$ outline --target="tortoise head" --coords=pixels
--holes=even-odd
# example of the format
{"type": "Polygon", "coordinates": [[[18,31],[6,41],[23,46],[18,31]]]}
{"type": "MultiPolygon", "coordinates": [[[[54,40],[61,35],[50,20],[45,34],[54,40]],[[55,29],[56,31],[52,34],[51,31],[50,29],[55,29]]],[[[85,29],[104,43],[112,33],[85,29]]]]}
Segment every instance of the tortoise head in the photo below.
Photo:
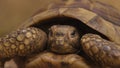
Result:
{"type": "Polygon", "coordinates": [[[57,53],[64,54],[69,53],[73,53],[77,51],[78,51],[79,47],[80,49],[79,45],[80,47],[79,42],[79,35],[76,29],[77,28],[71,27],[73,26],[63,25],[53,25],[49,30],[49,35],[48,39],[49,49],[54,52],[57,53]]]}

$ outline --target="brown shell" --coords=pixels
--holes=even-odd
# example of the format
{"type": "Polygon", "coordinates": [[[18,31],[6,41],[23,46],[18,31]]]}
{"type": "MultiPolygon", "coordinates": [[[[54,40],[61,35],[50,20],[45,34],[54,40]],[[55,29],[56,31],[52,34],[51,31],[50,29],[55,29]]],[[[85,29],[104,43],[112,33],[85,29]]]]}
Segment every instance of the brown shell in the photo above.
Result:
{"type": "Polygon", "coordinates": [[[120,13],[113,7],[102,3],[97,1],[87,0],[71,0],[58,4],[51,4],[48,8],[47,10],[41,11],[26,21],[25,22],[25,23],[20,26],[20,28],[23,27],[27,27],[39,22],[52,18],[59,17],[61,16],[73,18],[78,20],[82,22],[90,27],[106,36],[112,41],[118,43],[116,44],[120,44],[120,36],[119,38],[120,34],[120,25],[119,27],[120,23],[119,24],[120,20],[120,13]]]}

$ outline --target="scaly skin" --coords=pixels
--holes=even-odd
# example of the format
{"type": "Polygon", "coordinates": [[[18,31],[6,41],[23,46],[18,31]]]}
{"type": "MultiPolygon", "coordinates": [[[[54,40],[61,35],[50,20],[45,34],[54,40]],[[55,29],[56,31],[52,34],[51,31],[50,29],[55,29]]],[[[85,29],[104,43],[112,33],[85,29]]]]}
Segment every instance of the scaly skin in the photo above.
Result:
{"type": "Polygon", "coordinates": [[[80,49],[79,38],[79,34],[77,30],[75,30],[77,29],[71,26],[65,25],[54,25],[49,29],[48,42],[49,46],[48,44],[49,49],[48,47],[49,50],[58,54],[69,54],[78,52],[80,49]]]}
{"type": "Polygon", "coordinates": [[[80,50],[79,35],[77,31],[74,27],[66,25],[54,25],[49,29],[48,40],[48,48],[47,52],[39,53],[38,54],[31,57],[30,56],[26,58],[28,59],[25,64],[26,64],[25,67],[26,68],[89,68],[89,66],[85,61],[85,59],[78,55],[76,53],[80,50]]]}
{"type": "MultiPolygon", "coordinates": [[[[50,44],[49,47],[48,51],[55,52],[53,53],[41,53],[36,56],[36,55],[33,56],[28,59],[28,63],[24,64],[26,65],[26,68],[31,68],[29,67],[36,68],[34,67],[38,68],[43,65],[43,68],[51,67],[48,65],[52,65],[53,68],[60,68],[65,66],[60,63],[64,60],[65,60],[64,63],[66,63],[66,61],[69,65],[66,67],[72,66],[74,66],[70,68],[81,68],[82,65],[79,64],[83,64],[84,67],[89,68],[89,64],[88,66],[83,60],[78,60],[82,58],[80,57],[74,58],[79,55],[75,55],[75,54],[70,57],[68,57],[72,55],[68,54],[67,53],[73,53],[78,51],[74,50],[71,52],[71,48],[72,49],[76,48],[78,50],[79,50],[79,46],[74,44],[79,44],[76,40],[78,41],[79,37],[78,33],[74,27],[70,26],[59,25],[55,25],[53,29],[51,27],[52,31],[52,34],[49,34],[49,40],[48,40],[50,44]],[[57,55],[59,54],[65,54],[63,55],[57,55]],[[55,64],[56,61],[58,65],[55,64]],[[51,41],[55,41],[56,42],[51,42],[51,41]],[[66,49],[63,48],[66,47],[66,49]],[[69,60],[72,59],[72,61],[69,60]],[[72,45],[70,44],[73,43],[72,45]],[[63,52],[58,52],[61,51],[63,52]],[[31,60],[32,58],[32,62],[31,60]],[[76,67],[77,66],[79,67],[76,67]],[[77,48],[78,47],[78,49],[77,48]]],[[[21,29],[6,36],[2,38],[0,44],[1,44],[0,49],[0,56],[2,64],[0,62],[1,68],[3,68],[4,60],[8,58],[11,58],[17,55],[18,56],[25,56],[30,55],[34,52],[38,52],[35,50],[38,50],[43,51],[46,46],[45,47],[46,39],[46,34],[42,31],[38,29],[31,27],[29,28],[21,29]]],[[[108,41],[104,39],[97,35],[93,34],[85,34],[81,39],[80,45],[81,43],[84,52],[93,60],[99,64],[103,66],[103,68],[111,66],[110,67],[120,68],[120,47],[116,44],[113,42],[108,41]]]]}
{"type": "Polygon", "coordinates": [[[81,40],[82,46],[85,53],[92,59],[96,62],[102,65],[103,66],[108,66],[116,68],[119,68],[120,66],[120,47],[116,44],[113,42],[108,41],[104,39],[97,35],[93,34],[87,34],[83,36],[81,40]]]}
{"type": "Polygon", "coordinates": [[[27,28],[16,30],[18,31],[13,32],[8,35],[4,36],[5,37],[0,38],[0,59],[1,63],[0,66],[1,64],[0,68],[3,68],[4,61],[5,61],[10,58],[17,56],[26,56],[37,50],[39,51],[43,51],[44,50],[47,38],[46,34],[41,30],[33,27],[29,27],[31,28],[27,28]]]}
{"type": "MultiPolygon", "coordinates": [[[[120,63],[120,58],[119,60],[120,55],[120,53],[119,55],[120,49],[116,47],[119,47],[114,43],[101,38],[100,36],[93,34],[85,34],[81,39],[81,43],[75,42],[79,40],[79,36],[78,33],[74,27],[70,26],[59,25],[55,25],[51,27],[49,33],[50,31],[48,38],[49,36],[48,41],[49,45],[48,45],[51,51],[57,53],[57,54],[48,53],[44,53],[44,52],[41,54],[36,56],[29,59],[30,60],[27,64],[26,68],[38,68],[42,66],[42,68],[49,68],[51,66],[54,68],[63,68],[64,66],[65,65],[61,65],[61,63],[64,59],[66,61],[63,61],[68,63],[68,64],[66,68],[70,67],[72,68],[81,68],[82,65],[79,64],[84,64],[83,66],[87,68],[88,67],[92,68],[96,68],[95,66],[97,65],[92,66],[91,64],[91,66],[86,64],[84,61],[80,60],[78,60],[82,57],[74,58],[77,56],[74,54],[74,57],[72,57],[66,60],[64,58],[68,57],[71,54],[66,54],[66,52],[69,53],[69,52],[74,53],[74,46],[75,48],[78,47],[79,49],[80,44],[81,44],[85,53],[93,60],[98,64],[102,65],[102,68],[113,67],[119,67],[120,63]],[[72,60],[79,63],[70,64],[74,62],[70,61],[72,62],[69,62],[70,59],[74,59],[72,60]],[[71,43],[74,43],[73,47],[71,48],[71,43]],[[61,53],[65,55],[60,55],[58,56],[58,54],[62,54],[61,53]],[[75,45],[79,44],[79,46],[77,46],[75,45]],[[63,41],[68,40],[65,42],[63,41]],[[70,50],[68,49],[72,49],[73,50],[70,50]],[[61,57],[62,58],[59,58],[57,57],[61,57]],[[79,66],[77,67],[74,66],[79,66]],[[64,49],[65,47],[66,49],[64,49]],[[52,54],[52,58],[51,56],[52,54]],[[67,45],[67,48],[66,47],[67,45]],[[73,67],[72,66],[73,64],[73,67]]],[[[98,68],[100,66],[96,67],[98,68]]],[[[88,61],[90,60],[85,60],[88,61]]]]}

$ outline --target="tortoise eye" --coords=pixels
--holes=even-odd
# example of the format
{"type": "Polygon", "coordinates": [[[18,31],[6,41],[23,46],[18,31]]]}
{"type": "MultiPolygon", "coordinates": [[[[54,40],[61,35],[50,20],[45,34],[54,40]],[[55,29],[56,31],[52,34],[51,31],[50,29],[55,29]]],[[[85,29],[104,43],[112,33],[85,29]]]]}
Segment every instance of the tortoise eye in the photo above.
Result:
{"type": "Polygon", "coordinates": [[[71,37],[74,37],[76,35],[76,31],[75,30],[71,32],[71,37]]]}

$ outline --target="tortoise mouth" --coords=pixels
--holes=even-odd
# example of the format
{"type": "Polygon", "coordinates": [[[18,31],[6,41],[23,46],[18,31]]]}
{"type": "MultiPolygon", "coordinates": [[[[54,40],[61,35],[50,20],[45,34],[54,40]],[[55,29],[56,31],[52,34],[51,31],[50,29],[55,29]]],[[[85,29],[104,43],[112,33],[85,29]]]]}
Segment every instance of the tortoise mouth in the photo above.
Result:
{"type": "Polygon", "coordinates": [[[41,29],[47,33],[48,35],[48,29],[53,25],[68,25],[73,26],[78,30],[80,37],[81,38],[84,34],[91,33],[100,35],[102,38],[109,40],[106,36],[99,32],[93,29],[85,24],[81,21],[70,17],[60,16],[56,16],[58,17],[54,17],[47,19],[43,20],[31,25],[32,27],[36,27],[41,29]]]}

